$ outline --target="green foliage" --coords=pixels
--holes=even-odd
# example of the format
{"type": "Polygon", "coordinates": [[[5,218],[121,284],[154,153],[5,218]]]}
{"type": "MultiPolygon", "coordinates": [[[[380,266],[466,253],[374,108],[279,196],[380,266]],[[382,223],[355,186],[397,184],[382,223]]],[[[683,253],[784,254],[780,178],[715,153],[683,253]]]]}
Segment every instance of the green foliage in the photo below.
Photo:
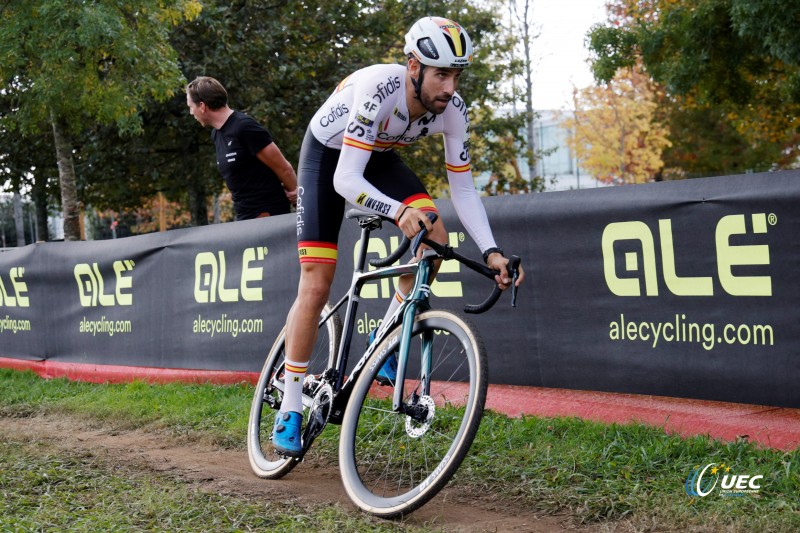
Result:
{"type": "Polygon", "coordinates": [[[787,83],[794,79],[800,67],[799,40],[794,29],[800,17],[800,7],[797,3],[781,4],[764,0],[715,0],[687,1],[659,0],[651,5],[650,10],[636,10],[630,0],[620,0],[616,3],[624,12],[620,22],[593,28],[590,34],[590,46],[596,57],[593,63],[594,76],[601,81],[609,81],[619,68],[633,66],[640,55],[648,72],[672,94],[693,94],[703,103],[717,104],[726,103],[741,106],[751,103],[754,97],[764,95],[760,85],[767,81],[771,82],[770,90],[786,94],[787,83]]]}
{"type": "Polygon", "coordinates": [[[796,30],[800,17],[800,6],[797,2],[781,3],[764,0],[660,0],[644,3],[633,0],[617,0],[610,5],[613,15],[607,24],[594,27],[590,34],[590,45],[594,54],[593,71],[599,81],[610,81],[619,68],[632,66],[640,61],[649,75],[664,88],[669,98],[663,102],[663,114],[677,119],[671,137],[677,157],[666,163],[692,162],[677,169],[678,173],[704,175],[728,172],[732,168],[750,169],[785,168],[796,164],[798,133],[800,129],[800,39],[796,30]],[[704,141],[691,133],[710,132],[716,129],[722,132],[716,138],[704,141]],[[681,136],[690,133],[691,141],[681,136]]]}
{"type": "Polygon", "coordinates": [[[41,132],[55,116],[66,121],[75,135],[91,123],[112,124],[124,132],[138,132],[141,128],[140,108],[151,99],[163,100],[171,96],[182,80],[175,53],[168,41],[169,29],[177,9],[183,16],[192,17],[197,14],[197,4],[187,0],[150,0],[133,3],[109,0],[94,2],[75,2],[67,0],[26,0],[8,2],[1,10],[0,41],[0,79],[11,100],[15,112],[4,123],[10,129],[18,128],[25,133],[41,132]]]}
{"type": "Polygon", "coordinates": [[[96,124],[112,126],[123,134],[141,132],[140,110],[151,100],[165,100],[172,95],[182,82],[175,52],[168,40],[170,28],[181,20],[197,17],[201,5],[195,0],[146,0],[134,3],[111,0],[88,2],[74,2],[66,0],[16,0],[5,3],[0,12],[0,84],[4,109],[12,111],[0,116],[0,136],[18,131],[25,135],[37,135],[52,128],[59,168],[65,237],[68,241],[79,239],[79,205],[73,159],[74,139],[80,138],[86,129],[96,124]]]}
{"type": "Polygon", "coordinates": [[[595,55],[592,64],[592,69],[595,79],[604,83],[611,81],[619,70],[633,68],[636,64],[636,50],[637,36],[630,28],[626,27],[596,25],[591,30],[589,36],[589,46],[595,55]]]}
{"type": "MultiPolygon", "coordinates": [[[[6,127],[46,132],[48,108],[54,107],[62,112],[75,133],[73,147],[80,200],[99,209],[135,209],[161,190],[172,201],[205,206],[205,198],[222,190],[209,133],[188,114],[180,84],[199,75],[215,76],[228,88],[231,107],[246,112],[268,128],[288,160],[295,165],[308,120],[342,78],[361,67],[378,62],[404,62],[402,48],[405,31],[417,18],[433,13],[451,17],[466,27],[476,44],[476,60],[458,90],[472,106],[473,169],[477,172],[507,172],[507,164],[522,144],[511,145],[493,139],[518,138],[521,118],[501,118],[494,111],[511,103],[504,84],[520,67],[507,57],[514,40],[498,25],[497,5],[490,3],[452,5],[442,1],[405,3],[395,0],[385,2],[340,0],[285,2],[203,0],[200,14],[186,12],[182,23],[171,25],[181,17],[156,15],[156,6],[167,5],[172,12],[193,2],[76,2],[36,0],[32,2],[13,2],[0,16],[13,22],[0,28],[0,58],[5,51],[12,59],[2,62],[0,81],[12,90],[0,97],[11,108],[21,110],[6,127]],[[33,62],[34,51],[45,44],[46,53],[33,62]],[[26,46],[17,46],[24,35],[26,46]]],[[[440,139],[414,145],[402,153],[437,196],[447,194],[440,139]]],[[[205,223],[208,214],[201,210],[193,213],[194,224],[205,223]]]]}
{"type": "Polygon", "coordinates": [[[669,124],[671,133],[670,138],[672,145],[664,150],[663,157],[665,165],[664,178],[694,177],[734,175],[749,172],[761,172],[770,170],[775,166],[788,166],[796,154],[795,150],[785,150],[780,143],[763,142],[755,144],[751,142],[736,129],[722,112],[709,107],[700,108],[682,105],[678,99],[661,107],[662,121],[669,124]]]}

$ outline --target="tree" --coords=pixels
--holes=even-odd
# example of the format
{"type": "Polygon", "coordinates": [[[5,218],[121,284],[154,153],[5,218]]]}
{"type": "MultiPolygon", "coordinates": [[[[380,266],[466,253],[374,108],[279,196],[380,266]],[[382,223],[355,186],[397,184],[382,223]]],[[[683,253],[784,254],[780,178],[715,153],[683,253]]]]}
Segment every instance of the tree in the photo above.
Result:
{"type": "MultiPolygon", "coordinates": [[[[296,162],[309,118],[341,80],[354,70],[375,62],[403,62],[403,35],[417,18],[433,13],[453,18],[466,27],[476,44],[476,59],[458,89],[471,106],[473,171],[501,173],[520,151],[518,139],[522,123],[519,118],[500,116],[495,110],[510,106],[513,99],[505,82],[517,68],[505,54],[514,43],[498,24],[498,4],[452,4],[441,1],[404,3],[399,1],[306,0],[302,2],[272,2],[245,0],[230,2],[204,0],[200,15],[170,28],[169,40],[186,81],[203,74],[217,77],[228,89],[232,108],[248,113],[267,127],[290,162],[296,162]],[[518,144],[505,146],[509,138],[518,144]]],[[[201,127],[188,113],[183,90],[171,98],[161,102],[147,100],[136,112],[137,128],[120,129],[115,122],[85,121],[72,143],[79,198],[101,210],[121,211],[141,207],[161,191],[169,200],[192,206],[192,224],[208,223],[207,198],[219,194],[224,187],[216,168],[209,130],[201,127]]],[[[446,190],[441,140],[422,142],[403,149],[403,155],[434,193],[446,190]]]]}
{"type": "Polygon", "coordinates": [[[36,136],[24,138],[0,130],[0,144],[6,153],[0,154],[0,191],[29,195],[35,206],[35,213],[37,234],[31,236],[34,240],[48,240],[48,207],[51,203],[52,196],[57,193],[57,169],[54,163],[52,137],[36,136]]]}
{"type": "Polygon", "coordinates": [[[670,144],[667,138],[668,130],[655,119],[657,96],[655,87],[645,75],[633,69],[623,69],[607,84],[576,91],[574,97],[575,108],[573,116],[565,121],[567,127],[575,133],[567,140],[570,147],[575,152],[583,167],[602,181],[615,184],[641,183],[654,180],[663,166],[662,151],[670,144]]]}
{"type": "MultiPolygon", "coordinates": [[[[307,0],[301,3],[225,2],[206,1],[200,16],[173,29],[171,41],[178,53],[182,70],[187,80],[203,74],[216,77],[228,88],[231,107],[248,113],[268,128],[289,161],[296,162],[308,120],[337,84],[352,71],[375,62],[403,62],[403,35],[415,20],[432,12],[451,17],[466,27],[476,44],[476,61],[463,78],[458,91],[471,103],[473,169],[477,172],[501,172],[519,154],[520,117],[497,116],[496,109],[510,106],[512,99],[502,80],[508,78],[514,67],[504,54],[513,44],[508,34],[501,31],[495,11],[464,4],[456,10],[442,2],[403,3],[398,1],[356,2],[341,0],[307,0]],[[502,143],[511,136],[517,144],[512,147],[502,143]]],[[[220,192],[222,184],[215,165],[208,129],[201,128],[188,114],[183,93],[166,102],[152,105],[143,113],[143,135],[126,141],[124,146],[108,131],[99,131],[92,135],[92,144],[81,151],[81,172],[92,177],[84,193],[97,207],[119,210],[126,197],[138,204],[161,190],[172,200],[194,198],[197,205],[206,196],[220,192]]],[[[447,195],[440,139],[403,148],[403,155],[434,194],[447,195]]],[[[193,213],[193,224],[206,223],[207,213],[193,213]]]]}
{"type": "Polygon", "coordinates": [[[666,97],[659,102],[658,119],[669,127],[671,145],[665,149],[662,155],[664,162],[663,178],[667,179],[727,175],[766,171],[775,167],[784,168],[790,166],[797,156],[796,147],[800,139],[796,134],[793,140],[787,138],[790,148],[786,148],[783,142],[774,142],[764,139],[754,142],[737,129],[726,113],[714,107],[694,105],[690,98],[666,97]]]}
{"type": "Polygon", "coordinates": [[[92,2],[77,2],[66,0],[10,0],[1,9],[0,42],[0,81],[14,112],[5,116],[5,127],[27,134],[42,133],[47,127],[52,131],[58,164],[66,241],[80,239],[79,205],[73,158],[75,141],[86,127],[95,123],[113,125],[121,132],[129,133],[141,131],[140,111],[150,99],[163,100],[173,95],[183,80],[177,64],[176,55],[168,40],[168,29],[182,20],[195,18],[202,8],[197,0],[142,0],[132,3],[103,0],[92,2]]]}
{"type": "Polygon", "coordinates": [[[538,36],[534,31],[533,13],[530,0],[524,0],[522,14],[518,14],[517,1],[510,2],[513,17],[522,34],[521,42],[523,54],[524,98],[525,103],[526,139],[528,167],[527,172],[527,182],[536,190],[543,190],[544,185],[543,178],[536,175],[535,167],[536,155],[534,132],[534,125],[537,115],[533,107],[533,71],[532,50],[533,42],[538,36]]]}
{"type": "MultiPolygon", "coordinates": [[[[800,126],[800,33],[796,32],[800,14],[800,4],[796,2],[774,2],[770,0],[659,0],[648,2],[633,0],[616,0],[612,5],[612,18],[608,24],[593,28],[590,37],[591,48],[596,55],[593,65],[595,76],[600,81],[610,80],[620,67],[630,67],[640,60],[649,76],[663,86],[669,96],[683,109],[694,108],[702,111],[696,116],[729,123],[754,151],[749,155],[797,151],[797,133],[800,126]]],[[[795,157],[782,157],[776,163],[791,165],[795,157]]],[[[731,154],[738,148],[734,144],[731,154]]]]}

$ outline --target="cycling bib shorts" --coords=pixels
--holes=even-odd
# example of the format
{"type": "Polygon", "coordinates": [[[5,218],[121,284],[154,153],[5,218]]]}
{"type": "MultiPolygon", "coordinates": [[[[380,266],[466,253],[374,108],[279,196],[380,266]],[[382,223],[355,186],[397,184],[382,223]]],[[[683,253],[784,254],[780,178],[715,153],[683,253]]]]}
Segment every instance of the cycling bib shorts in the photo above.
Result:
{"type": "MultiPolygon", "coordinates": [[[[341,151],[334,148],[327,148],[319,142],[309,130],[306,134],[301,150],[300,163],[298,167],[297,231],[299,259],[301,263],[310,262],[335,264],[337,257],[337,242],[345,207],[345,199],[336,192],[333,183],[334,175],[341,151]]],[[[396,152],[392,151],[379,152],[375,151],[364,169],[364,178],[388,196],[396,199],[407,205],[426,211],[437,212],[434,203],[416,174],[408,168],[396,152]]]]}

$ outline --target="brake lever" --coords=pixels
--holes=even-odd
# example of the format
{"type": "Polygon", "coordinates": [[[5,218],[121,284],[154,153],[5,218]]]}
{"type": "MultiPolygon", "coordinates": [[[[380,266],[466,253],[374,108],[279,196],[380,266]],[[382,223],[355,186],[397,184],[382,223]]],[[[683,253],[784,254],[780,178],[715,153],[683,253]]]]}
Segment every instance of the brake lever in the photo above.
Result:
{"type": "MultiPolygon", "coordinates": [[[[421,220],[419,223],[421,230],[413,239],[410,246],[413,256],[416,256],[418,250],[423,241],[428,233],[423,222],[421,220]]],[[[438,213],[428,212],[427,211],[426,215],[432,224],[436,222],[438,218],[438,213]]]]}
{"type": "Polygon", "coordinates": [[[516,307],[517,293],[518,288],[516,284],[519,277],[519,268],[521,261],[521,257],[512,254],[507,264],[507,269],[511,275],[511,303],[512,307],[516,307]]]}

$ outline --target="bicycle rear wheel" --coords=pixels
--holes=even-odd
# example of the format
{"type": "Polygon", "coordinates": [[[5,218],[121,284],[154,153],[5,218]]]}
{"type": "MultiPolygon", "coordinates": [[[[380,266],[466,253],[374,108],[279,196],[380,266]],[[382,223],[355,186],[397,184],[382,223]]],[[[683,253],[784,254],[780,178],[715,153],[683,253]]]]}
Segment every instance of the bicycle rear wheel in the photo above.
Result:
{"type": "Polygon", "coordinates": [[[375,385],[374,380],[385,361],[399,346],[402,325],[395,328],[377,348],[356,381],[343,418],[340,440],[339,458],[343,483],[350,498],[362,509],[375,515],[389,518],[413,511],[424,504],[439,492],[457,470],[472,444],[482,416],[488,384],[488,371],[484,349],[478,335],[464,318],[451,312],[431,310],[415,317],[405,378],[404,399],[406,414],[392,411],[392,388],[375,385]]]}
{"type": "MultiPolygon", "coordinates": [[[[300,461],[277,454],[270,442],[273,425],[283,398],[285,347],[286,328],[284,327],[269,352],[255,388],[248,424],[247,443],[249,462],[254,473],[259,477],[269,479],[277,479],[289,473],[300,461]]],[[[334,313],[320,326],[309,366],[303,391],[304,415],[307,419],[308,407],[312,401],[316,383],[315,378],[332,366],[337,354],[342,330],[341,320],[338,314],[334,313]]],[[[321,318],[328,314],[332,306],[327,303],[321,314],[321,318]]]]}

